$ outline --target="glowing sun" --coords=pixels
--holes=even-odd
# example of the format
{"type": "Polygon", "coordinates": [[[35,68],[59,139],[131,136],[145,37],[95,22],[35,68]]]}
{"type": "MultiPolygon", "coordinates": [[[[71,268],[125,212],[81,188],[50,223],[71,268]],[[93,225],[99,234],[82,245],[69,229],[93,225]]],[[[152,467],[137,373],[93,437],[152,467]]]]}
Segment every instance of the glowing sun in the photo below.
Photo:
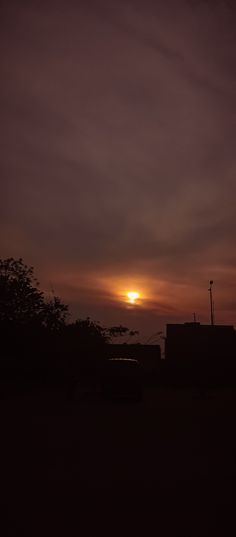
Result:
{"type": "Polygon", "coordinates": [[[131,291],[127,293],[128,300],[130,304],[135,304],[138,299],[140,298],[140,294],[137,292],[131,291]]]}

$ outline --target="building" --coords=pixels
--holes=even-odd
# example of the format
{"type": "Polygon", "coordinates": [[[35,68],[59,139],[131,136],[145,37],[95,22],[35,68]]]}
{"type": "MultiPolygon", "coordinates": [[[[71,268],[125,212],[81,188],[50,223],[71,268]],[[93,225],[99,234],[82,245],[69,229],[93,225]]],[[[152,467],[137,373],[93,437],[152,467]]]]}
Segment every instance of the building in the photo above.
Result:
{"type": "Polygon", "coordinates": [[[233,326],[221,325],[202,325],[196,321],[192,323],[176,324],[167,324],[166,331],[165,357],[172,362],[190,363],[197,362],[218,362],[216,363],[230,362],[236,358],[236,333],[233,326]]]}

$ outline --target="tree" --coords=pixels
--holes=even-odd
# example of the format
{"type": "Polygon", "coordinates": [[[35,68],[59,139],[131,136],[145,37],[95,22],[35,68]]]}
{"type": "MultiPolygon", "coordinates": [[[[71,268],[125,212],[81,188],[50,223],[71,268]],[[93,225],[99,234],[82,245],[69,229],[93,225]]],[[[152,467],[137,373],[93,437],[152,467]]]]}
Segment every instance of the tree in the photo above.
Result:
{"type": "Polygon", "coordinates": [[[44,303],[43,297],[43,293],[38,290],[38,283],[34,277],[32,267],[28,267],[24,264],[22,259],[14,260],[12,257],[4,260],[0,260],[0,321],[11,321],[23,323],[34,321],[39,321],[44,303]]]}
{"type": "Polygon", "coordinates": [[[139,331],[135,330],[130,330],[128,333],[128,337],[125,342],[126,343],[128,343],[132,337],[137,336],[135,335],[139,335],[139,331]]]}
{"type": "Polygon", "coordinates": [[[49,301],[45,301],[42,314],[42,322],[43,326],[44,326],[52,331],[57,331],[64,327],[67,315],[68,315],[68,306],[62,303],[59,297],[53,296],[49,301]]]}
{"type": "Polygon", "coordinates": [[[77,342],[83,345],[83,344],[87,345],[100,344],[108,342],[107,329],[103,327],[98,323],[90,319],[90,316],[85,319],[79,319],[72,323],[67,326],[66,329],[67,334],[75,337],[77,342]]]}
{"type": "Polygon", "coordinates": [[[0,322],[43,327],[53,330],[60,328],[64,323],[68,307],[62,303],[58,297],[54,297],[48,301],[45,300],[44,295],[39,289],[39,283],[34,276],[34,272],[33,267],[29,267],[23,262],[22,258],[16,260],[12,258],[8,258],[4,260],[0,260],[0,322]]]}
{"type": "Polygon", "coordinates": [[[107,329],[107,331],[108,335],[111,340],[114,338],[121,337],[125,335],[129,332],[129,329],[126,327],[122,325],[118,325],[120,326],[114,326],[107,329]]]}
{"type": "Polygon", "coordinates": [[[85,319],[79,319],[72,323],[66,325],[64,331],[67,335],[68,341],[74,342],[74,344],[91,345],[99,345],[112,342],[114,338],[121,337],[127,335],[126,343],[134,336],[138,334],[139,332],[135,330],[130,330],[122,325],[110,327],[105,327],[94,321],[89,317],[85,319]]]}
{"type": "Polygon", "coordinates": [[[126,343],[133,337],[136,335],[138,335],[140,333],[136,330],[131,330],[128,328],[122,325],[118,325],[120,326],[114,326],[106,329],[107,333],[108,339],[112,341],[115,338],[127,336],[127,338],[125,342],[126,343]]]}

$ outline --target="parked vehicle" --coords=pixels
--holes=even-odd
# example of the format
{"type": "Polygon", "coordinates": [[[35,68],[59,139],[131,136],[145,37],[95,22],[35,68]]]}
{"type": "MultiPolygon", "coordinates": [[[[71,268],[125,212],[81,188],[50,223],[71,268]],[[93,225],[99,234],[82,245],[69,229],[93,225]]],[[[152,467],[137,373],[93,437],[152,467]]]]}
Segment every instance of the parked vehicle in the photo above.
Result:
{"type": "Polygon", "coordinates": [[[105,398],[110,399],[119,399],[139,401],[142,399],[142,388],[141,367],[138,360],[129,358],[111,358],[106,360],[102,382],[102,392],[105,398]]]}

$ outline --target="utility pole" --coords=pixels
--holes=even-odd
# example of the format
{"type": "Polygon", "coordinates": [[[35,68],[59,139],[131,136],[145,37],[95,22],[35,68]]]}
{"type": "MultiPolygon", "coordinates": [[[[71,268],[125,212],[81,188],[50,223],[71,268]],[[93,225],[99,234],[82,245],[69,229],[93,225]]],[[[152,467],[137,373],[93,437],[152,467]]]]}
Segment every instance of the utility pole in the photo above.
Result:
{"type": "Polygon", "coordinates": [[[213,327],[214,323],[214,305],[213,301],[212,290],[213,280],[212,280],[208,283],[210,283],[210,286],[208,290],[210,294],[210,312],[211,324],[213,327]]]}

